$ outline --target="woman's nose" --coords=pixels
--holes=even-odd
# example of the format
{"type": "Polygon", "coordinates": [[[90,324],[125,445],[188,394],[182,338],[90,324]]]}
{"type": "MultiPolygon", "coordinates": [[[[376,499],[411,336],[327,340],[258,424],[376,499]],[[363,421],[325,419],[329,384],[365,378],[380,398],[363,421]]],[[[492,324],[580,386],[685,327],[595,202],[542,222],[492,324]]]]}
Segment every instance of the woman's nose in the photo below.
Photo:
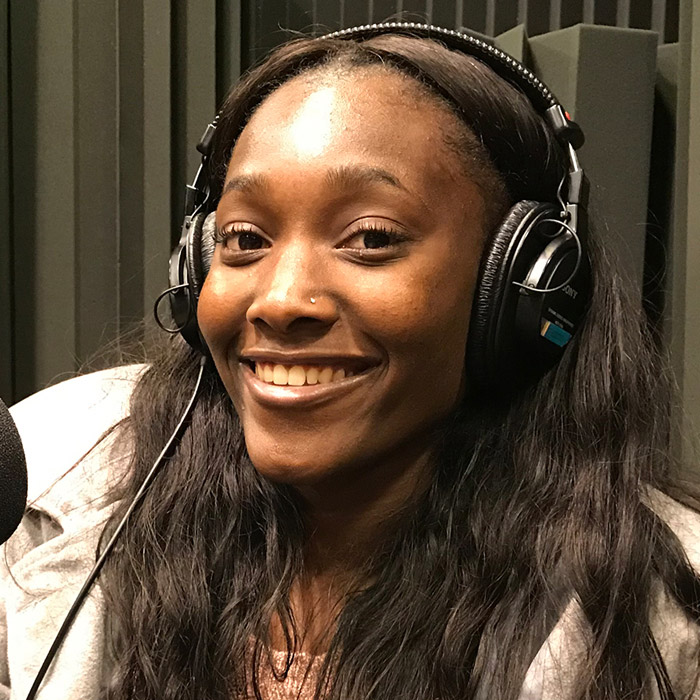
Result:
{"type": "Polygon", "coordinates": [[[247,310],[246,319],[256,325],[264,325],[277,332],[284,333],[292,332],[296,328],[315,326],[319,328],[332,325],[337,318],[337,307],[327,290],[322,267],[311,253],[300,246],[291,246],[276,255],[272,255],[261,266],[261,275],[256,286],[255,298],[247,310]]]}

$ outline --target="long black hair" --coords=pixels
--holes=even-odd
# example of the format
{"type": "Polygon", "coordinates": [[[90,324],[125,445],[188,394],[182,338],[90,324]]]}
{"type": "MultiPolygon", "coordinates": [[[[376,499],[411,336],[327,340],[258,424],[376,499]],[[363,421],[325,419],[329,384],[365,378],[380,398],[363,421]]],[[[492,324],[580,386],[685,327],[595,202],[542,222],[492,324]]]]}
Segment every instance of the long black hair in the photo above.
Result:
{"type": "MultiPolygon", "coordinates": [[[[558,365],[534,385],[500,402],[458,405],[436,438],[434,478],[418,502],[399,517],[379,550],[368,557],[361,581],[343,600],[318,677],[317,696],[334,699],[517,698],[530,662],[558,617],[575,607],[582,647],[570,686],[572,698],[648,698],[665,669],[649,625],[657,594],[663,590],[694,622],[699,620],[698,581],[675,535],[655,511],[655,495],[670,489],[668,378],[638,305],[630,300],[593,234],[589,237],[595,284],[588,319],[558,365]]],[[[179,447],[139,507],[101,577],[108,607],[108,635],[113,671],[106,697],[172,700],[260,696],[260,668],[270,664],[281,678],[293,664],[302,633],[289,605],[289,589],[304,573],[305,522],[303,505],[294,489],[261,478],[248,458],[238,417],[214,368],[209,368],[189,427],[179,447]],[[282,623],[288,647],[283,663],[271,653],[270,624],[274,617],[282,623]]],[[[525,97],[476,60],[429,40],[387,34],[364,42],[300,39],[280,48],[239,83],[225,101],[211,159],[211,188],[216,197],[237,135],[265,96],[289,79],[306,71],[377,64],[409,76],[453,110],[484,147],[512,203],[521,199],[554,201],[565,163],[561,150],[525,97]]],[[[110,532],[174,427],[195,382],[198,356],[176,337],[153,359],[134,390],[127,427],[133,451],[128,477],[114,495],[121,500],[104,533],[110,532]]],[[[661,682],[662,697],[672,697],[670,688],[661,682]]]]}

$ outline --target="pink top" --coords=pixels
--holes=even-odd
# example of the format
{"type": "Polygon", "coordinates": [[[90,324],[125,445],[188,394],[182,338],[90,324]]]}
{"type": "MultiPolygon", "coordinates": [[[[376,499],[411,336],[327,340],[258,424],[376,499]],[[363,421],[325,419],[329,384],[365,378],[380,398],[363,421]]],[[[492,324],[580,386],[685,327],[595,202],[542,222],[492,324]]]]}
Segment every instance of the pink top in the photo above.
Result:
{"type": "MultiPolygon", "coordinates": [[[[309,700],[313,698],[322,664],[324,660],[324,655],[315,655],[304,653],[296,653],[292,664],[285,678],[281,680],[276,679],[272,668],[266,663],[261,667],[259,680],[261,693],[266,700],[309,700]]],[[[273,650],[272,654],[277,670],[283,669],[286,663],[286,652],[273,650]]],[[[252,691],[249,698],[254,698],[252,691]]]]}

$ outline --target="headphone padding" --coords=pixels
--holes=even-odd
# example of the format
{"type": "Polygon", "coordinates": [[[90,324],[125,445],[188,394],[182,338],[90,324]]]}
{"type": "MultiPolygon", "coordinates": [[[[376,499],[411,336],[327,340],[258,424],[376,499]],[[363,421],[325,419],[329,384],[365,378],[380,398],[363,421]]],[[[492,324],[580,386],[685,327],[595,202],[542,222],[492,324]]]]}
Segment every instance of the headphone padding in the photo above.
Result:
{"type": "Polygon", "coordinates": [[[201,243],[201,231],[205,216],[204,212],[199,212],[192,216],[189,227],[186,245],[186,258],[188,281],[190,291],[194,298],[195,304],[201,290],[203,280],[200,249],[201,243]]]}
{"type": "Polygon", "coordinates": [[[207,216],[203,211],[193,216],[187,244],[187,255],[188,277],[190,288],[196,301],[199,297],[204,281],[210,267],[215,245],[214,235],[215,231],[215,213],[211,212],[207,216]]]}
{"type": "Polygon", "coordinates": [[[467,347],[467,370],[469,380],[481,384],[490,384],[493,371],[495,333],[506,288],[510,267],[506,260],[514,236],[520,232],[524,219],[542,203],[530,200],[522,200],[513,205],[501,224],[487,243],[481,261],[480,272],[473,299],[467,347]]]}
{"type": "Polygon", "coordinates": [[[201,267],[204,280],[209,271],[215,250],[216,244],[216,212],[214,211],[208,214],[202,227],[201,246],[201,267]]]}

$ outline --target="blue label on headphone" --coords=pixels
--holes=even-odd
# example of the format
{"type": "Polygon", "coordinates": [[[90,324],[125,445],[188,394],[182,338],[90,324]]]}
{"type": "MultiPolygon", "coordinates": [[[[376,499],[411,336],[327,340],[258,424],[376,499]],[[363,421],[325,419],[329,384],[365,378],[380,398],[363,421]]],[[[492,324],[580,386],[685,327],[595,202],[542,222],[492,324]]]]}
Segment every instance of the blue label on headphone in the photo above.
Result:
{"type": "Polygon", "coordinates": [[[572,336],[571,334],[559,326],[549,321],[545,321],[542,326],[541,335],[551,342],[561,347],[565,346],[568,343],[572,336]]]}

